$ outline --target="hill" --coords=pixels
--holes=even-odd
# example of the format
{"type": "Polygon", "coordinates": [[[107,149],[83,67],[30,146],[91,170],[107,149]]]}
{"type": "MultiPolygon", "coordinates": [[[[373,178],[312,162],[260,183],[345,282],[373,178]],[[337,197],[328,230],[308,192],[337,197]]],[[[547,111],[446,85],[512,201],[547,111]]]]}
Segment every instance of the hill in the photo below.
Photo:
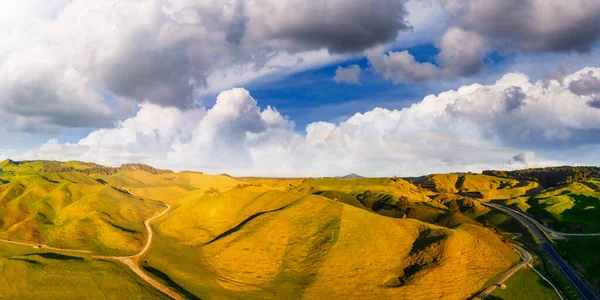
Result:
{"type": "Polygon", "coordinates": [[[483,171],[483,174],[507,178],[512,178],[537,182],[545,188],[549,188],[575,182],[583,182],[591,179],[594,177],[600,177],[600,167],[574,166],[562,166],[560,167],[534,168],[512,171],[501,171],[493,170],[483,171]]]}
{"type": "Polygon", "coordinates": [[[366,177],[364,177],[354,173],[350,173],[350,174],[340,177],[342,179],[361,179],[366,177]]]}
{"type": "Polygon", "coordinates": [[[85,174],[76,172],[67,173],[41,173],[37,175],[22,175],[5,177],[0,187],[0,238],[47,244],[51,246],[98,251],[102,253],[130,253],[143,246],[145,231],[143,221],[162,209],[158,201],[145,200],[111,186],[102,184],[85,174]]]}
{"type": "Polygon", "coordinates": [[[517,254],[488,229],[478,226],[464,224],[452,229],[427,224],[416,220],[388,218],[318,196],[295,192],[269,191],[259,187],[235,188],[219,195],[207,195],[184,204],[156,226],[157,236],[155,242],[145,257],[143,267],[162,278],[173,282],[200,298],[336,298],[400,298],[427,299],[443,297],[447,299],[465,299],[490,282],[494,277],[517,261],[517,254]]]}
{"type": "Polygon", "coordinates": [[[579,233],[588,232],[600,232],[600,224],[598,221],[600,217],[600,180],[596,179],[592,179],[584,182],[576,182],[567,184],[546,190],[534,196],[517,198],[504,201],[506,205],[517,207],[522,210],[530,214],[550,227],[558,231],[579,233]]]}
{"type": "Polygon", "coordinates": [[[125,164],[120,167],[108,167],[92,163],[76,161],[66,161],[68,162],[36,160],[38,161],[13,161],[8,159],[0,163],[0,169],[3,173],[7,173],[15,175],[34,175],[40,173],[73,172],[78,172],[88,174],[101,174],[110,175],[122,172],[129,171],[142,170],[152,174],[174,173],[170,170],[164,170],[158,169],[142,164],[125,164]]]}
{"type": "Polygon", "coordinates": [[[498,199],[507,199],[527,195],[534,194],[542,190],[538,183],[522,180],[518,180],[510,178],[502,178],[494,176],[475,174],[434,174],[426,177],[422,180],[418,182],[419,186],[430,189],[434,192],[444,194],[460,194],[466,196],[487,200],[498,199]]]}

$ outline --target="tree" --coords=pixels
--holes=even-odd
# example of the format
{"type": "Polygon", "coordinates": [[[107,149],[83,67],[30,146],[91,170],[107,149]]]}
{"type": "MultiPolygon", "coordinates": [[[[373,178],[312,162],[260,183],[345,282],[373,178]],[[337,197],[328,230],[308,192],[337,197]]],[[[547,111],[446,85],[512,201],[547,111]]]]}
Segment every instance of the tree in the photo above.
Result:
{"type": "Polygon", "coordinates": [[[460,212],[460,208],[456,200],[451,200],[448,206],[448,207],[451,212],[460,212]]]}
{"type": "Polygon", "coordinates": [[[412,205],[408,198],[405,196],[401,196],[397,202],[396,201],[396,205],[400,211],[404,211],[403,212],[411,208],[412,205]]]}

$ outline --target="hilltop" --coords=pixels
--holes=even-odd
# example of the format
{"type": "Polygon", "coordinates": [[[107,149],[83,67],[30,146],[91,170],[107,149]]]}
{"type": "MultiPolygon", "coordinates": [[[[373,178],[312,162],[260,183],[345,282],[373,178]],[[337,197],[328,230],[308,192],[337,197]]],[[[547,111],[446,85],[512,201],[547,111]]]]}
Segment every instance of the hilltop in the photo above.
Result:
{"type": "Polygon", "coordinates": [[[141,164],[124,164],[120,167],[109,167],[87,162],[73,161],[62,162],[58,161],[47,161],[43,160],[31,161],[13,161],[7,158],[7,160],[0,162],[0,170],[5,173],[14,174],[26,174],[47,173],[70,172],[77,172],[84,173],[89,175],[94,174],[102,174],[109,175],[116,174],[121,172],[137,170],[142,170],[152,174],[174,173],[170,170],[156,169],[147,165],[141,164]]]}

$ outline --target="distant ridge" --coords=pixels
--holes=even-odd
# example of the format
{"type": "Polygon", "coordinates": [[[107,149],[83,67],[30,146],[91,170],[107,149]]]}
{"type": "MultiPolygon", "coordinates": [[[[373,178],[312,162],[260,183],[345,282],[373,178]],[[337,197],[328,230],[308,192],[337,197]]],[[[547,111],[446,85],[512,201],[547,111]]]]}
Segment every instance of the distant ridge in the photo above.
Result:
{"type": "Polygon", "coordinates": [[[173,171],[153,168],[147,165],[134,163],[124,164],[119,167],[109,167],[87,162],[75,161],[69,161],[65,162],[57,161],[38,160],[26,161],[15,161],[8,159],[0,162],[0,171],[14,173],[39,172],[51,173],[62,172],[77,172],[84,173],[89,175],[96,174],[110,175],[126,171],[142,170],[152,174],[174,173],[173,171]]]}
{"type": "Polygon", "coordinates": [[[354,173],[350,173],[350,174],[340,177],[337,178],[344,179],[361,179],[366,177],[364,177],[354,173]]]}

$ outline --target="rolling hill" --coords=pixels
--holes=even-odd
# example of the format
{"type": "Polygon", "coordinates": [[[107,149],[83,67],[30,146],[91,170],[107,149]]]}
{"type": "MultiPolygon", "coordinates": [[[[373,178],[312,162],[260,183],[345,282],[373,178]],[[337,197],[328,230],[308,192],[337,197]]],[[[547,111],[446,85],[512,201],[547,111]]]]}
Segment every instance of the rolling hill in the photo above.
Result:
{"type": "MultiPolygon", "coordinates": [[[[137,254],[145,245],[148,235],[144,222],[170,205],[171,209],[152,223],[154,237],[147,252],[131,259],[149,276],[186,298],[218,299],[241,298],[275,299],[364,298],[464,299],[472,297],[518,261],[518,255],[494,226],[510,232],[520,226],[507,216],[483,206],[480,201],[501,202],[523,210],[555,228],[577,232],[599,230],[597,223],[600,180],[596,179],[570,183],[544,190],[537,181],[476,174],[437,174],[406,180],[399,178],[241,178],[190,171],[174,172],[137,164],[109,167],[83,162],[30,161],[22,162],[7,160],[0,163],[0,239],[48,245],[55,249],[35,249],[0,243],[0,269],[28,275],[15,286],[28,286],[36,282],[35,273],[60,286],[71,286],[56,277],[64,272],[106,282],[93,291],[111,297],[108,288],[124,289],[141,298],[164,297],[124,266],[110,257],[137,254]],[[59,248],[88,251],[92,254],[64,255],[59,248]],[[120,282],[110,284],[109,276],[120,282]]],[[[2,297],[39,296],[36,291],[20,295],[17,288],[2,297]]],[[[0,287],[9,283],[0,280],[0,287]]]]}
{"type": "Polygon", "coordinates": [[[300,298],[311,299],[327,297],[340,298],[400,298],[429,299],[443,296],[447,299],[464,299],[483,287],[494,277],[517,261],[517,254],[490,230],[479,226],[465,224],[451,230],[410,219],[388,218],[318,196],[294,192],[270,191],[257,187],[237,188],[218,195],[207,195],[182,205],[158,225],[156,241],[144,259],[146,270],[160,271],[160,278],[167,279],[200,298],[300,298]]]}
{"type": "Polygon", "coordinates": [[[516,207],[534,216],[541,221],[557,231],[581,233],[588,232],[600,232],[600,224],[598,221],[600,218],[600,180],[596,179],[592,179],[587,181],[571,183],[548,189],[534,196],[517,198],[504,201],[506,205],[516,207]]]}

